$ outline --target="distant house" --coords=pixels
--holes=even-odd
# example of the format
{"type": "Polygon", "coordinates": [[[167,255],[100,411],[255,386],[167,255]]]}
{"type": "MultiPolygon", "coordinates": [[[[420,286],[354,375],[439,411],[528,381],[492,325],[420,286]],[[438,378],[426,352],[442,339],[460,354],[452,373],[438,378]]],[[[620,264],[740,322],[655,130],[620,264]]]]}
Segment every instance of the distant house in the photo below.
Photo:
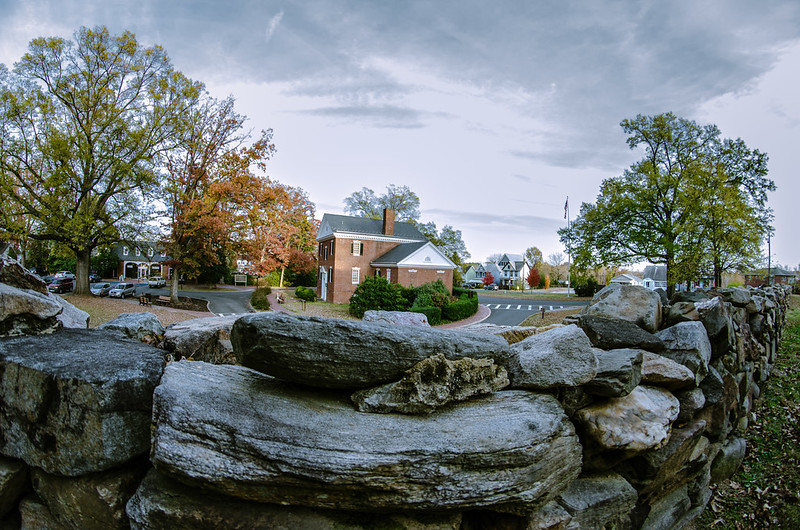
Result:
{"type": "Polygon", "coordinates": [[[532,287],[527,285],[527,276],[530,269],[521,254],[511,254],[507,253],[502,255],[500,259],[496,264],[500,272],[499,286],[506,288],[512,288],[518,281],[524,289],[532,287]]]}
{"type": "Polygon", "coordinates": [[[748,272],[744,274],[746,285],[755,287],[759,287],[767,283],[767,277],[770,276],[772,284],[782,284],[793,285],[797,283],[798,279],[798,272],[789,270],[779,267],[774,267],[769,270],[766,268],[748,272]]]}
{"type": "Polygon", "coordinates": [[[469,265],[463,274],[463,282],[466,286],[471,280],[477,279],[477,273],[476,266],[473,265],[469,265]]]}
{"type": "Polygon", "coordinates": [[[117,273],[128,279],[142,279],[152,276],[162,276],[166,278],[170,276],[171,268],[162,262],[171,260],[166,253],[157,243],[151,242],[136,242],[118,244],[114,251],[119,259],[119,265],[117,273]]]}
{"type": "Polygon", "coordinates": [[[642,284],[647,288],[653,290],[660,288],[666,291],[667,289],[667,268],[663,265],[649,265],[644,268],[642,284]]]}
{"type": "Polygon", "coordinates": [[[479,265],[476,269],[476,279],[482,280],[486,286],[485,277],[486,279],[487,274],[491,274],[492,280],[489,284],[499,285],[500,283],[501,271],[497,264],[492,262],[487,262],[479,265]]]}
{"type": "Polygon", "coordinates": [[[620,274],[609,281],[610,284],[633,285],[643,285],[644,283],[642,279],[630,274],[620,274]]]}
{"type": "Polygon", "coordinates": [[[395,222],[395,212],[391,209],[385,209],[382,219],[375,219],[329,214],[323,216],[317,235],[319,268],[317,288],[317,295],[320,299],[339,304],[348,303],[357,286],[368,276],[382,276],[391,282],[406,286],[417,286],[441,279],[448,289],[452,290],[453,270],[457,267],[447,256],[424,236],[413,224],[405,222],[395,222]]]}

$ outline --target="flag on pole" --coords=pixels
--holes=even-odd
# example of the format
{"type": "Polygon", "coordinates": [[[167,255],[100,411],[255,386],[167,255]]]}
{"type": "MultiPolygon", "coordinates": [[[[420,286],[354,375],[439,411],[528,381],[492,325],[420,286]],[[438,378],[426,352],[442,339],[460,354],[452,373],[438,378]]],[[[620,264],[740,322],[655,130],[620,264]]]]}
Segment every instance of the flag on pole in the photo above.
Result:
{"type": "Polygon", "coordinates": [[[568,197],[567,197],[564,208],[564,219],[567,219],[568,209],[568,197]]]}

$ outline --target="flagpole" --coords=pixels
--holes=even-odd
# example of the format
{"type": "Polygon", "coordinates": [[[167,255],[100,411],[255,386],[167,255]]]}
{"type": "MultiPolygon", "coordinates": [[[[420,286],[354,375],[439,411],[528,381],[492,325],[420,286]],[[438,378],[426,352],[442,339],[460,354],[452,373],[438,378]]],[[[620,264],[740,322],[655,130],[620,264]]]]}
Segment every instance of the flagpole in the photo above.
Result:
{"type": "Polygon", "coordinates": [[[568,195],[565,204],[565,217],[568,221],[567,225],[568,231],[568,243],[567,247],[568,259],[568,282],[567,297],[570,297],[571,281],[571,245],[570,222],[568,195]]]}

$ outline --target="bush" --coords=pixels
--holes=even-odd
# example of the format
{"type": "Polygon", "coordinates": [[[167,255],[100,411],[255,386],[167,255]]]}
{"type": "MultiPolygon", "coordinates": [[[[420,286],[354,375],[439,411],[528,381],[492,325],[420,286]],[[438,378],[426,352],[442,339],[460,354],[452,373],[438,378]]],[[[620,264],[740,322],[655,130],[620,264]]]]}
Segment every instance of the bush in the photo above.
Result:
{"type": "Polygon", "coordinates": [[[295,296],[300,299],[308,302],[312,302],[316,301],[316,293],[313,289],[306,287],[302,286],[298,286],[294,292],[295,296]]]}
{"type": "Polygon", "coordinates": [[[448,305],[450,301],[450,292],[441,280],[424,284],[416,289],[416,295],[412,307],[435,307],[442,308],[448,305]]]}
{"type": "Polygon", "coordinates": [[[576,295],[582,297],[590,297],[600,290],[600,288],[596,279],[592,277],[576,277],[573,281],[573,285],[576,295]]]}
{"type": "Polygon", "coordinates": [[[442,310],[438,307],[433,307],[415,306],[410,309],[410,311],[418,313],[425,314],[428,320],[428,323],[432,326],[439,325],[442,321],[442,310]]]}
{"type": "Polygon", "coordinates": [[[379,277],[372,276],[366,278],[356,289],[350,300],[349,313],[361,319],[367,310],[405,311],[408,306],[406,299],[403,295],[403,288],[396,284],[391,284],[383,277],[379,277]]]}
{"type": "Polygon", "coordinates": [[[450,304],[442,309],[442,317],[448,321],[458,321],[473,316],[478,310],[479,305],[477,296],[469,297],[468,295],[464,295],[458,300],[450,304]]]}
{"type": "Polygon", "coordinates": [[[270,306],[267,296],[272,293],[270,287],[256,288],[251,296],[250,304],[253,308],[259,310],[270,310],[270,306]]]}

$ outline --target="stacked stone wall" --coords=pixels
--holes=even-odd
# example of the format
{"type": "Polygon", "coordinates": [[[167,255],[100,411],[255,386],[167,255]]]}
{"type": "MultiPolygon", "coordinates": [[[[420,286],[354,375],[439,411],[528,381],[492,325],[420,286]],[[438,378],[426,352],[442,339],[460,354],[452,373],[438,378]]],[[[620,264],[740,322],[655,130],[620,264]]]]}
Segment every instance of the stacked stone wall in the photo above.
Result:
{"type": "Polygon", "coordinates": [[[663,294],[632,286],[611,286],[600,292],[580,315],[554,328],[518,330],[485,326],[453,330],[375,322],[356,322],[267,313],[231,318],[200,319],[164,330],[150,314],[126,315],[100,329],[86,330],[89,317],[44,290],[14,262],[2,261],[0,275],[0,517],[7,528],[396,528],[473,530],[487,528],[570,529],[682,528],[700,514],[710,499],[711,485],[730,476],[743,461],[753,406],[776,358],[790,294],[782,288],[716,290],[678,294],[668,301],[663,294]]]}

